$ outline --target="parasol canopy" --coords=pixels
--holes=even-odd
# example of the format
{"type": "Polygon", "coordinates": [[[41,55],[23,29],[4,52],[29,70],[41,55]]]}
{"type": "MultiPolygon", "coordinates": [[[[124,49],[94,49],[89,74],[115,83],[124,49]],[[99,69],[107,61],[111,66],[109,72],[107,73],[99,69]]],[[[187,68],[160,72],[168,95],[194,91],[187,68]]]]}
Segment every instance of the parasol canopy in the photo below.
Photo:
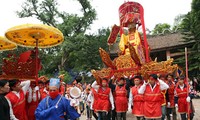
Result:
{"type": "MultiPolygon", "coordinates": [[[[22,61],[27,61],[22,64],[21,59],[15,63],[12,62],[5,65],[11,65],[15,67],[14,69],[11,69],[15,72],[11,74],[10,73],[5,75],[8,76],[12,76],[10,77],[17,76],[19,77],[17,78],[27,78],[26,74],[31,74],[30,76],[35,78],[37,84],[38,82],[38,72],[40,69],[40,60],[38,56],[38,48],[45,48],[52,47],[58,45],[64,41],[64,37],[61,31],[54,27],[42,24],[23,24],[11,28],[6,31],[5,34],[6,38],[11,42],[23,47],[30,47],[35,48],[33,52],[34,54],[28,58],[24,60],[24,58],[22,61]],[[21,69],[21,68],[25,68],[26,70],[21,69]],[[28,72],[29,73],[24,73],[24,72],[28,72]],[[17,73],[16,75],[16,71],[18,71],[17,73]]],[[[23,54],[22,56],[27,56],[27,54],[23,54]]],[[[9,67],[5,67],[3,68],[7,68],[9,67]]]]}
{"type": "Polygon", "coordinates": [[[17,45],[14,43],[9,42],[7,39],[7,38],[0,36],[0,51],[11,50],[15,49],[16,47],[17,49],[17,45]]]}
{"type": "Polygon", "coordinates": [[[16,26],[11,28],[6,31],[5,35],[8,39],[9,40],[15,43],[20,46],[27,47],[36,47],[36,43],[38,43],[37,47],[40,48],[46,48],[56,46],[63,42],[64,41],[64,37],[61,31],[54,27],[42,24],[24,24],[22,25],[16,26]]]}

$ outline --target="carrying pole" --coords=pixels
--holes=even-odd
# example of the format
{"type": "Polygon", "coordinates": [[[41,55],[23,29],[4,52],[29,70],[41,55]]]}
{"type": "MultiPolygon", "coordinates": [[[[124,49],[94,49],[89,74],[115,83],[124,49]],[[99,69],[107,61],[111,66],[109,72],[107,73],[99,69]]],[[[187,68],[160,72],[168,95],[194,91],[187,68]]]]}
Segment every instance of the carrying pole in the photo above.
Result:
{"type": "MultiPolygon", "coordinates": [[[[186,71],[185,69],[186,77],[187,90],[187,94],[189,97],[189,90],[190,88],[188,83],[189,83],[188,79],[189,81],[188,76],[188,60],[187,51],[187,47],[185,47],[185,63],[186,71]]],[[[187,112],[188,115],[187,116],[188,120],[190,120],[190,102],[188,102],[187,105],[188,106],[187,109],[188,107],[187,112]]]]}

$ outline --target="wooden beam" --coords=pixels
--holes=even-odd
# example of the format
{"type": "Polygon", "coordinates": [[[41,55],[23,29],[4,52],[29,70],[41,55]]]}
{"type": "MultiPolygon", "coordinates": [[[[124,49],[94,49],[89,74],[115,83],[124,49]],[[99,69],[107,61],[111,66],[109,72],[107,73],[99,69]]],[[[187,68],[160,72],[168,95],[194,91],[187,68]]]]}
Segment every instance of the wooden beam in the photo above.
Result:
{"type": "Polygon", "coordinates": [[[170,57],[178,56],[182,56],[186,53],[184,52],[175,52],[177,53],[172,53],[171,52],[170,57]]]}
{"type": "MultiPolygon", "coordinates": [[[[170,53],[170,57],[179,56],[184,56],[185,54],[185,52],[177,52],[175,53],[170,53]]],[[[188,54],[192,52],[193,51],[189,51],[187,52],[188,54]]]]}

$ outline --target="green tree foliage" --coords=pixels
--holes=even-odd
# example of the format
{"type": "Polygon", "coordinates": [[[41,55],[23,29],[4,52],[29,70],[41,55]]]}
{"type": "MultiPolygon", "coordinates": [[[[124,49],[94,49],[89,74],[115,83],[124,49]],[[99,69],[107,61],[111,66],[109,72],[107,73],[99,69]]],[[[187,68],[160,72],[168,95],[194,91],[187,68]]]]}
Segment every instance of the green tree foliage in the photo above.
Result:
{"type": "MultiPolygon", "coordinates": [[[[189,53],[188,58],[188,64],[189,72],[189,76],[196,76],[200,77],[200,1],[198,0],[193,0],[192,3],[192,8],[191,12],[188,13],[183,20],[181,26],[182,30],[182,34],[185,36],[183,38],[185,42],[194,42],[194,43],[191,48],[188,48],[189,53]]],[[[184,64],[184,58],[180,58],[179,60],[178,58],[178,62],[184,64]]]]}
{"type": "Polygon", "coordinates": [[[72,78],[69,74],[68,72],[64,71],[59,71],[59,74],[64,74],[64,82],[68,83],[68,81],[69,83],[72,78]]]}
{"type": "Polygon", "coordinates": [[[107,43],[107,41],[106,41],[110,31],[108,30],[110,29],[108,29],[99,30],[99,31],[97,35],[81,35],[74,38],[73,39],[76,44],[72,44],[75,45],[72,52],[69,53],[69,56],[67,61],[65,62],[69,63],[70,68],[74,68],[77,72],[79,70],[86,71],[91,71],[89,70],[94,69],[101,68],[102,66],[102,62],[100,58],[98,50],[100,46],[105,49],[106,49],[107,43]],[[82,39],[82,41],[79,40],[82,39]],[[78,47],[77,45],[78,43],[78,47]]]}
{"type": "Polygon", "coordinates": [[[64,70],[71,69],[75,71],[88,71],[93,68],[97,68],[103,66],[99,56],[98,49],[99,47],[106,48],[106,41],[109,34],[109,30],[107,29],[100,30],[97,35],[93,34],[94,35],[86,35],[86,30],[90,29],[90,26],[96,18],[96,11],[91,5],[89,0],[77,0],[81,7],[82,16],[76,13],[70,14],[64,11],[58,11],[59,3],[55,0],[28,0],[22,4],[22,11],[17,11],[18,16],[22,18],[25,17],[35,17],[41,21],[45,24],[50,25],[56,27],[61,30],[64,36],[65,41],[60,45],[56,47],[44,49],[40,49],[40,57],[42,61],[43,65],[43,69],[42,74],[53,73],[55,69],[64,70]]]}
{"type": "Polygon", "coordinates": [[[171,26],[169,24],[165,23],[161,24],[160,22],[158,25],[157,23],[152,32],[152,35],[156,35],[160,34],[164,32],[169,32],[171,26]]]}
{"type": "Polygon", "coordinates": [[[185,17],[185,14],[180,14],[175,17],[173,26],[172,30],[175,32],[182,27],[180,26],[182,21],[185,17]]]}

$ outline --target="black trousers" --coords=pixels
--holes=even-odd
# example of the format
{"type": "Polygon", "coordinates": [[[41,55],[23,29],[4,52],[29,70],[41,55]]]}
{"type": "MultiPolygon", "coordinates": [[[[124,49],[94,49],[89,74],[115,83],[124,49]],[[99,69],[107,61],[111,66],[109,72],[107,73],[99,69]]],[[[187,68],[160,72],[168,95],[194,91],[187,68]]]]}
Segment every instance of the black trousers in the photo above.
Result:
{"type": "Polygon", "coordinates": [[[92,114],[95,119],[98,120],[98,117],[94,111],[95,110],[92,110],[92,114]]]}
{"type": "Polygon", "coordinates": [[[143,117],[137,117],[136,116],[137,120],[145,120],[145,118],[143,117]]]}
{"type": "Polygon", "coordinates": [[[112,118],[112,120],[115,120],[116,118],[116,116],[117,114],[115,110],[112,110],[111,114],[112,118]]]}
{"type": "Polygon", "coordinates": [[[126,120],[126,112],[119,112],[121,113],[117,113],[117,119],[115,120],[126,120]]]}
{"type": "Polygon", "coordinates": [[[107,112],[98,112],[98,114],[99,120],[108,120],[108,117],[107,112]]]}
{"type": "MultiPolygon", "coordinates": [[[[185,112],[184,114],[180,114],[181,116],[181,120],[188,120],[187,115],[185,112]]],[[[190,120],[193,120],[194,114],[195,113],[190,113],[190,120]]]]}
{"type": "Polygon", "coordinates": [[[174,115],[173,116],[173,120],[177,120],[176,108],[175,107],[173,108],[167,108],[166,111],[167,120],[170,120],[170,114],[174,115]]]}

